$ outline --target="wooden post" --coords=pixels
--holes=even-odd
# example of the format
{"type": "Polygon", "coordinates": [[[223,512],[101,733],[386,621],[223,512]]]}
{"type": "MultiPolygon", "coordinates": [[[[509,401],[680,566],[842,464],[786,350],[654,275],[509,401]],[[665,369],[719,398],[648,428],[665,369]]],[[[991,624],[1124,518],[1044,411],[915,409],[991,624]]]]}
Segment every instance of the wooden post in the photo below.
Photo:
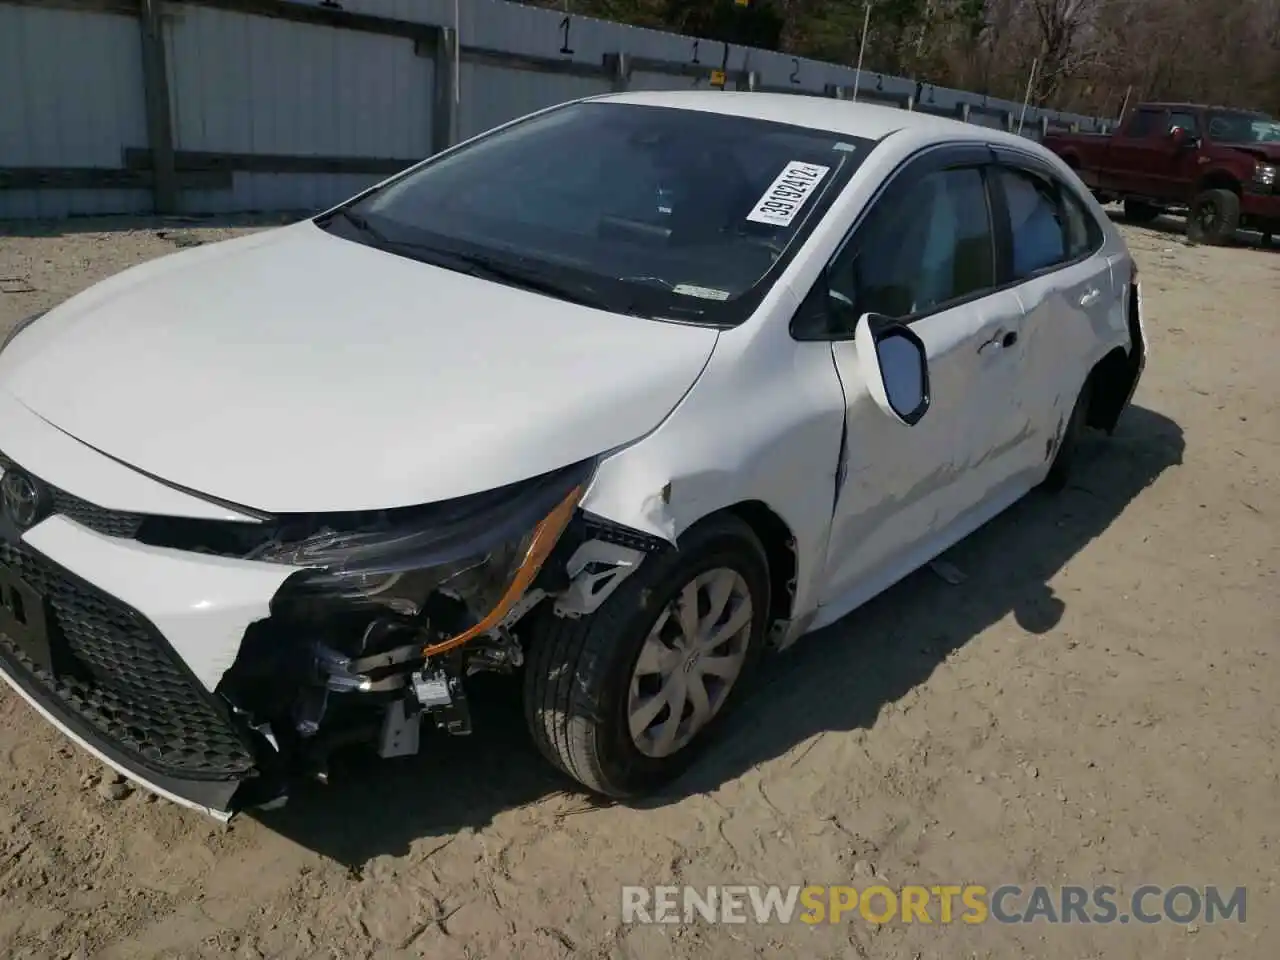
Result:
{"type": "Polygon", "coordinates": [[[1022,133],[1023,123],[1032,91],[1039,63],[1037,57],[1033,61],[1029,75],[1024,99],[1018,121],[1016,131],[1019,135],[1022,133]]]}
{"type": "Polygon", "coordinates": [[[148,143],[152,159],[152,187],[155,212],[161,214],[174,214],[178,208],[170,98],[162,22],[162,0],[142,0],[140,21],[142,63],[145,109],[148,132],[148,143]]]}
{"type": "Polygon", "coordinates": [[[457,78],[455,31],[452,27],[440,27],[437,36],[436,48],[434,54],[434,94],[431,141],[433,154],[440,152],[455,144],[457,136],[457,91],[455,86],[457,78]]]}

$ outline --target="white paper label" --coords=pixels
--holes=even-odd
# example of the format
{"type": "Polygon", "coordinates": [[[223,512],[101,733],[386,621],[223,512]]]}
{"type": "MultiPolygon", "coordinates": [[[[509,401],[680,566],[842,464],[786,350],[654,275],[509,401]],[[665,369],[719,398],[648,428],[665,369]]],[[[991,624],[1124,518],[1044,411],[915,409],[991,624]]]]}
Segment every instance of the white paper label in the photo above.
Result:
{"type": "Polygon", "coordinates": [[[784,169],[762,196],[746,219],[753,222],[784,227],[790,225],[809,197],[831,169],[831,167],[792,160],[784,169]]]}
{"type": "Polygon", "coordinates": [[[729,299],[729,292],[721,289],[711,288],[690,284],[680,284],[673,287],[673,293],[712,300],[723,301],[729,299]]]}

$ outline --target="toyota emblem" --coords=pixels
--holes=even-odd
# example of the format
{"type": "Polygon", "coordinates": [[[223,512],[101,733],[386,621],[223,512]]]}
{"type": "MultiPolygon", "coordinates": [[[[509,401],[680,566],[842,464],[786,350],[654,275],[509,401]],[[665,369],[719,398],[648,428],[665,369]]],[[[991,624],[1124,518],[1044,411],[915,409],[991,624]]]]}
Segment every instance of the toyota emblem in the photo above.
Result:
{"type": "Polygon", "coordinates": [[[26,530],[41,520],[45,511],[47,498],[41,483],[20,470],[8,469],[0,480],[0,499],[3,503],[3,508],[10,521],[20,529],[26,530]]]}

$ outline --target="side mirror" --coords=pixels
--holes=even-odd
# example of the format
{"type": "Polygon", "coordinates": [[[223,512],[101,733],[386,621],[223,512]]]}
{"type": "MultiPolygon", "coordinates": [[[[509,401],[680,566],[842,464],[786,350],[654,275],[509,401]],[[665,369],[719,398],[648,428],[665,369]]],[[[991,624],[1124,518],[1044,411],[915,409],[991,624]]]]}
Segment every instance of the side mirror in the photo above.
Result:
{"type": "Polygon", "coordinates": [[[909,327],[882,316],[868,313],[859,319],[854,338],[863,378],[872,397],[882,410],[909,427],[917,423],[925,416],[930,404],[929,376],[927,351],[923,342],[909,327]]]}
{"type": "Polygon", "coordinates": [[[1178,126],[1173,126],[1169,132],[1169,138],[1175,147],[1180,148],[1187,146],[1191,143],[1193,139],[1185,128],[1178,126]]]}

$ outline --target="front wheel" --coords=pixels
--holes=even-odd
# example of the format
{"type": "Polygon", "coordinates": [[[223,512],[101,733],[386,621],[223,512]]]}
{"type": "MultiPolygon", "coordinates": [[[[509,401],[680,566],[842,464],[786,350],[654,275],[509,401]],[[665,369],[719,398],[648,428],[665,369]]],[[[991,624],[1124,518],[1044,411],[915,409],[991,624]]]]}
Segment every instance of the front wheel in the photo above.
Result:
{"type": "Polygon", "coordinates": [[[728,515],[703,522],[682,538],[679,549],[649,557],[596,612],[577,620],[562,619],[547,611],[535,629],[525,673],[524,699],[527,723],[539,751],[556,766],[594,792],[618,799],[647,793],[678,777],[710,741],[716,727],[745,690],[764,647],[769,611],[769,575],[765,552],[749,525],[728,515]]]}

